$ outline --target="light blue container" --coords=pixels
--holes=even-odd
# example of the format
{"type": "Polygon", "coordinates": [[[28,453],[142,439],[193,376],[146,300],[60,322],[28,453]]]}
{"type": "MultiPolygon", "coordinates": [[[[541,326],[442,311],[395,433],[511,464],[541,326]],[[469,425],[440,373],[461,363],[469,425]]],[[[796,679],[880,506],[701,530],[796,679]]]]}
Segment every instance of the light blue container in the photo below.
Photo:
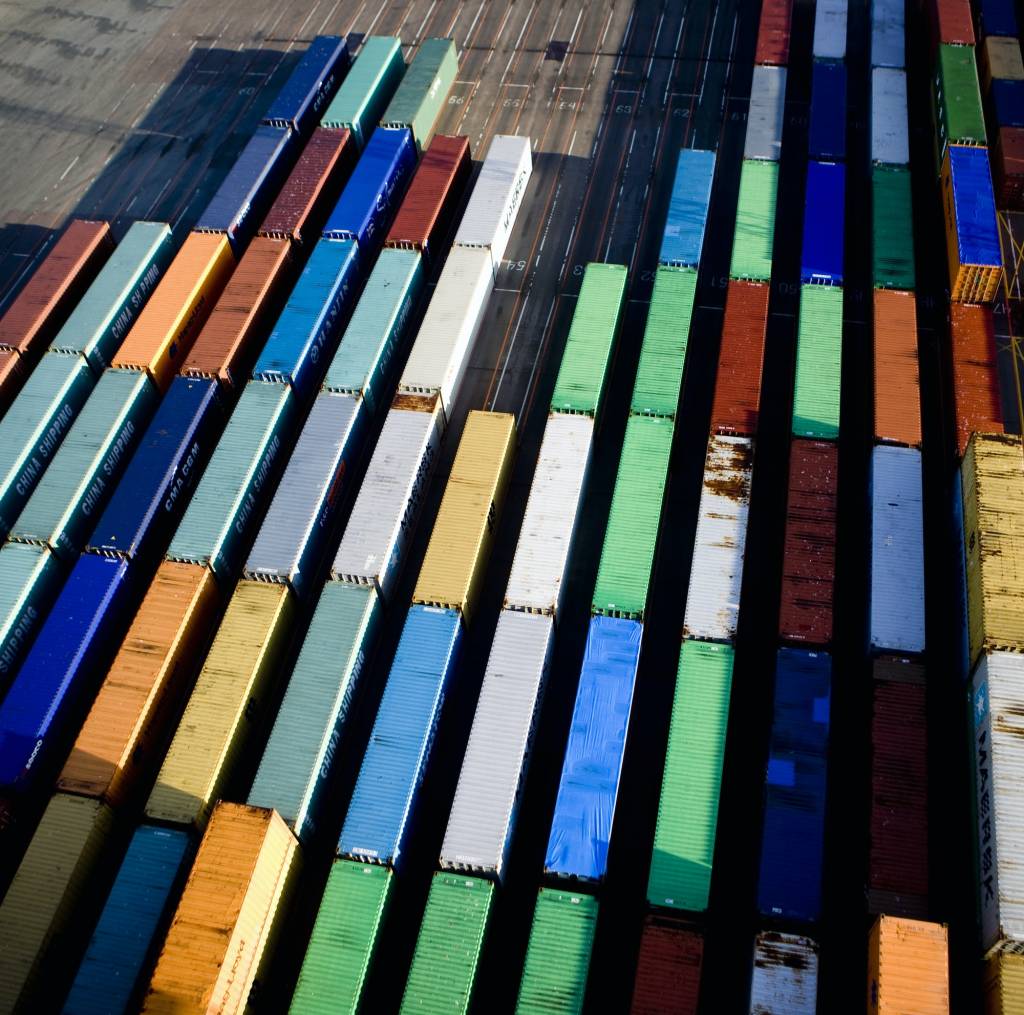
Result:
{"type": "Polygon", "coordinates": [[[682,149],[679,154],[673,188],[659,256],[659,263],[671,267],[697,267],[699,263],[710,202],[715,166],[715,152],[693,149],[682,149]]]}

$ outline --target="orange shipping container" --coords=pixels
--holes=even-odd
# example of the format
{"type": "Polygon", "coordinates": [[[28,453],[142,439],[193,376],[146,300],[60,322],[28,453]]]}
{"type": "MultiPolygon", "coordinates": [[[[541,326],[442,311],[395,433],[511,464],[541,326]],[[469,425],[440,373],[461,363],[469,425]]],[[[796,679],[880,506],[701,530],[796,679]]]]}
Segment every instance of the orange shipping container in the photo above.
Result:
{"type": "Polygon", "coordinates": [[[144,1000],[143,1012],[172,1014],[217,1012],[222,1015],[244,1011],[253,986],[260,980],[264,959],[272,955],[276,916],[286,908],[287,890],[298,866],[296,840],[276,811],[223,802],[215,809],[166,937],[144,1000]]]}
{"type": "Polygon", "coordinates": [[[951,304],[950,315],[955,424],[958,456],[963,457],[972,433],[1003,433],[1004,429],[996,364],[996,347],[992,314],[989,308],[976,305],[951,304]]]}
{"type": "Polygon", "coordinates": [[[912,1011],[916,1015],[949,1015],[949,991],[947,929],[944,924],[880,916],[870,930],[868,964],[867,1010],[870,1015],[903,1015],[912,1011]]]}
{"type": "Polygon", "coordinates": [[[111,362],[112,367],[147,370],[161,391],[165,391],[222,292],[236,263],[226,235],[192,232],[187,238],[111,362]]]}
{"type": "Polygon", "coordinates": [[[16,350],[6,349],[0,349],[0,414],[6,411],[17,393],[23,379],[21,356],[16,350]]]}
{"type": "Polygon", "coordinates": [[[93,704],[58,781],[58,790],[103,800],[117,809],[146,788],[160,762],[170,731],[169,727],[188,693],[223,599],[212,572],[204,566],[167,561],[161,564],[93,704]]]}
{"type": "Polygon", "coordinates": [[[914,294],[907,292],[877,289],[873,291],[874,303],[874,431],[876,441],[919,447],[922,438],[921,424],[916,312],[914,294]]]}

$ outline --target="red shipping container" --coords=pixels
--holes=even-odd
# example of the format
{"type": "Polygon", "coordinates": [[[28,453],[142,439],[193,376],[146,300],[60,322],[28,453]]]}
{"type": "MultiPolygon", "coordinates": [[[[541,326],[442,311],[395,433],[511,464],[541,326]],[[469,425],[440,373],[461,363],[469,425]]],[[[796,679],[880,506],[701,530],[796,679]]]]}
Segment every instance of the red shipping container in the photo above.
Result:
{"type": "Polygon", "coordinates": [[[731,280],[728,286],[716,386],[711,418],[711,433],[742,436],[755,436],[757,428],[768,309],[769,289],[768,284],[731,280]]]}
{"type": "Polygon", "coordinates": [[[933,49],[940,43],[951,44],[974,45],[975,38],[970,0],[929,0],[927,13],[930,25],[933,49]]]}
{"type": "Polygon", "coordinates": [[[755,59],[755,64],[767,64],[786,65],[788,61],[792,7],[792,0],[763,0],[759,25],[755,59]]]}
{"type": "Polygon", "coordinates": [[[928,918],[928,830],[926,690],[924,667],[900,658],[880,657],[873,663],[873,698],[871,732],[871,799],[868,896],[869,912],[916,918],[928,918]]]}
{"type": "Polygon", "coordinates": [[[435,135],[423,157],[397,213],[385,241],[386,246],[418,250],[429,255],[433,245],[441,242],[447,232],[469,178],[471,167],[471,157],[468,137],[435,135]]]}
{"type": "Polygon", "coordinates": [[[316,241],[355,163],[355,146],[347,129],[316,128],[258,231],[258,235],[282,239],[290,238],[299,243],[316,241]]]}
{"type": "Polygon", "coordinates": [[[992,311],[986,306],[953,303],[950,309],[954,408],[958,457],[962,457],[972,432],[993,433],[1004,433],[996,360],[996,347],[992,311]]]}
{"type": "Polygon", "coordinates": [[[779,627],[781,640],[806,645],[827,645],[832,638],[838,474],[838,448],[834,442],[796,439],[791,444],[779,627]]]}
{"type": "Polygon", "coordinates": [[[642,936],[630,1015],[697,1015],[703,945],[703,938],[698,932],[676,920],[660,916],[648,916],[645,920],[642,936]]]}
{"type": "Polygon", "coordinates": [[[1001,209],[1024,209],[1024,129],[1016,127],[1001,127],[997,133],[991,155],[994,188],[997,207],[1001,209]]]}
{"type": "Polygon", "coordinates": [[[874,433],[877,442],[919,446],[922,440],[921,423],[916,311],[914,294],[907,292],[877,289],[873,291],[874,397],[874,433]]]}

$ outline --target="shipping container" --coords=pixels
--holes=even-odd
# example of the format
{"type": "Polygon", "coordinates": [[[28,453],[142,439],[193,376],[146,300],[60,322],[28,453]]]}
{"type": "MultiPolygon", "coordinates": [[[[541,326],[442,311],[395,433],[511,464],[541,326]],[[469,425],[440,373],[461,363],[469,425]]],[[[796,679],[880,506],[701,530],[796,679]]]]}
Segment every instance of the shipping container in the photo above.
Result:
{"type": "Polygon", "coordinates": [[[440,255],[467,186],[472,170],[469,137],[436,135],[424,153],[385,240],[385,245],[423,252],[426,256],[440,255]]]}
{"type": "Polygon", "coordinates": [[[159,394],[147,374],[130,371],[107,370],[100,379],[11,530],[9,540],[49,545],[65,563],[71,563],[84,546],[91,531],[113,492],[159,401],[159,394]]]}
{"type": "Polygon", "coordinates": [[[1014,3],[1010,0],[979,0],[977,6],[978,24],[981,36],[996,36],[1017,37],[1019,32],[1014,3]]]}
{"type": "Polygon", "coordinates": [[[1024,129],[1009,127],[1001,127],[996,134],[994,145],[990,152],[994,189],[994,196],[998,208],[1019,210],[1024,204],[1024,129]]]}
{"type": "Polygon", "coordinates": [[[871,472],[872,534],[870,609],[870,646],[873,651],[924,652],[925,643],[924,548],[921,453],[918,449],[882,445],[873,448],[871,472]]]}
{"type": "Polygon", "coordinates": [[[418,150],[426,147],[441,112],[447,102],[448,94],[458,74],[458,55],[456,45],[452,39],[429,38],[420,41],[416,52],[381,119],[381,126],[391,129],[409,128],[418,150]]]}
{"type": "Polygon", "coordinates": [[[393,409],[389,411],[372,457],[365,474],[332,565],[332,576],[343,581],[374,586],[387,603],[394,593],[393,586],[401,572],[430,477],[436,464],[443,427],[440,409],[435,403],[432,411],[417,411],[413,409],[393,409]]]}
{"type": "Polygon", "coordinates": [[[841,286],[843,279],[845,195],[845,167],[840,163],[809,161],[807,169],[806,196],[804,210],[804,223],[801,262],[801,282],[841,286]]]}
{"type": "Polygon", "coordinates": [[[1024,955],[1001,953],[992,956],[986,961],[983,971],[982,985],[985,1015],[1013,1015],[1024,1007],[1024,955]]]}
{"type": "Polygon", "coordinates": [[[438,862],[443,869],[474,872],[501,881],[504,875],[535,730],[546,683],[553,641],[553,622],[550,616],[503,610],[499,615],[438,862]]]}
{"type": "Polygon", "coordinates": [[[833,631],[833,601],[835,574],[838,478],[838,448],[835,442],[794,439],[791,443],[785,529],[783,547],[782,580],[778,635],[782,641],[825,646],[831,642],[833,631]]]}
{"type": "Polygon", "coordinates": [[[7,412],[27,374],[29,357],[23,357],[17,350],[9,349],[0,349],[0,416],[7,412]]]}
{"type": "Polygon", "coordinates": [[[265,969],[263,960],[274,952],[271,946],[276,923],[287,906],[289,891],[299,865],[298,845],[280,818],[273,812],[230,803],[220,803],[213,814],[163,944],[143,1004],[143,1012],[166,1012],[186,1009],[231,1012],[244,1010],[265,969]]]}
{"type": "Polygon", "coordinates": [[[812,55],[817,60],[844,60],[846,55],[847,23],[847,0],[819,0],[815,8],[812,55]]]}
{"type": "Polygon", "coordinates": [[[454,242],[456,246],[479,247],[489,249],[495,274],[502,261],[511,232],[514,227],[523,196],[532,173],[531,138],[509,135],[494,135],[476,180],[465,211],[456,232],[454,242]]]}
{"type": "Polygon", "coordinates": [[[943,924],[883,915],[874,922],[869,935],[868,955],[867,1009],[869,1013],[893,1015],[909,1011],[923,1015],[948,1015],[950,1008],[947,927],[943,924]]]}
{"type": "Polygon", "coordinates": [[[300,137],[308,135],[335,94],[348,69],[350,60],[346,40],[338,36],[320,35],[315,37],[303,54],[264,115],[262,122],[270,126],[294,129],[300,137]]]}
{"type": "Polygon", "coordinates": [[[876,67],[871,72],[871,156],[872,163],[890,165],[909,166],[908,116],[906,74],[905,70],[876,67]]]}
{"type": "Polygon", "coordinates": [[[703,948],[703,937],[696,929],[671,918],[658,915],[648,915],[644,921],[631,1006],[629,1015],[697,1015],[703,948]]]}
{"type": "Polygon", "coordinates": [[[916,304],[913,292],[876,289],[873,294],[874,426],[875,442],[918,446],[922,441],[917,336],[916,304]]]}
{"type": "Polygon", "coordinates": [[[145,806],[147,819],[191,827],[202,831],[217,801],[222,798],[249,743],[280,677],[282,657],[292,633],[295,610],[295,598],[287,587],[242,581],[236,587],[197,680],[145,806]]]}
{"type": "Polygon", "coordinates": [[[785,67],[754,65],[743,157],[745,160],[758,159],[778,162],[781,152],[787,71],[785,67]]]}
{"type": "Polygon", "coordinates": [[[871,68],[905,68],[905,30],[904,7],[902,0],[871,0],[871,68]]]}
{"type": "Polygon", "coordinates": [[[750,1015],[813,1015],[817,1014],[818,946],[811,938],[771,931],[759,933],[755,940],[751,994],[750,1015]]]}
{"type": "Polygon", "coordinates": [[[469,1011],[480,956],[494,892],[493,882],[440,872],[433,876],[420,929],[410,967],[400,1010],[408,1013],[432,1011],[463,1015],[469,1011]]]}
{"type": "Polygon", "coordinates": [[[636,621],[598,616],[591,618],[544,864],[546,874],[598,883],[604,878],[641,644],[643,626],[636,621]]]}
{"type": "Polygon", "coordinates": [[[872,222],[873,284],[876,289],[914,290],[915,284],[914,243],[910,171],[906,168],[874,166],[872,170],[872,222]]]}
{"type": "Polygon", "coordinates": [[[1020,80],[1024,79],[1024,63],[1022,59],[1020,41],[1015,37],[988,36],[978,48],[978,59],[982,80],[983,92],[987,93],[993,79],[1020,80]]]}
{"type": "Polygon", "coordinates": [[[837,286],[803,285],[801,289],[791,430],[793,436],[817,439],[837,439],[839,434],[843,325],[843,290],[837,286]]]}
{"type": "Polygon", "coordinates": [[[758,885],[758,910],[764,915],[815,923],[821,912],[825,805],[830,699],[831,657],[827,654],[786,647],[778,649],[775,679],[772,729],[767,765],[758,885]]]}
{"type": "Polygon", "coordinates": [[[647,901],[651,906],[698,912],[708,909],[734,661],[733,646],[686,639],[679,657],[647,888],[647,901]]]}
{"type": "Polygon", "coordinates": [[[235,259],[225,236],[190,233],[151,297],[111,360],[112,367],[148,371],[161,391],[166,390],[171,378],[188,355],[194,341],[224,289],[235,266],[235,259]]]}
{"type": "Polygon", "coordinates": [[[931,30],[933,45],[933,49],[940,43],[974,46],[975,38],[970,0],[929,0],[926,19],[931,30]]]}
{"type": "Polygon", "coordinates": [[[39,628],[59,590],[64,578],[64,569],[60,561],[48,547],[25,544],[6,544],[0,550],[0,698],[6,689],[9,680],[17,671],[22,659],[32,644],[39,628]]]}
{"type": "Polygon", "coordinates": [[[672,419],[631,415],[627,422],[600,559],[591,608],[592,613],[643,621],[660,523],[665,488],[668,477],[674,427],[672,419]]]}
{"type": "Polygon", "coordinates": [[[712,433],[754,437],[757,433],[770,289],[766,284],[729,280],[728,285],[710,424],[712,433]]]}
{"type": "Polygon", "coordinates": [[[765,0],[761,7],[755,57],[755,65],[768,64],[785,66],[788,62],[792,8],[792,0],[765,0]]]}
{"type": "Polygon", "coordinates": [[[139,221],[132,224],[117,247],[50,344],[51,350],[85,356],[97,377],[105,369],[171,262],[174,247],[170,228],[164,223],[139,221]]]}
{"type": "Polygon", "coordinates": [[[321,123],[324,127],[348,129],[361,150],[380,119],[406,69],[399,38],[369,35],[363,39],[359,52],[333,99],[322,116],[321,123]]]}
{"type": "Polygon", "coordinates": [[[415,816],[419,786],[425,774],[443,704],[461,653],[463,627],[458,611],[414,604],[409,610],[348,807],[338,843],[338,855],[399,869],[415,816]]]}
{"type": "MultiPolygon", "coordinates": [[[[603,398],[609,365],[624,307],[628,272],[624,265],[591,262],[586,265],[550,404],[551,411],[557,413],[576,413],[596,417],[603,398]]],[[[656,299],[662,289],[669,288],[669,283],[658,284],[664,272],[658,271],[655,282],[656,299]]],[[[673,324],[678,326],[679,318],[673,316],[673,324]]]]}
{"type": "Polygon", "coordinates": [[[971,145],[986,145],[986,133],[978,77],[973,46],[940,44],[933,81],[933,97],[937,134],[938,153],[941,161],[948,144],[971,145]]]}
{"type": "Polygon", "coordinates": [[[319,388],[358,296],[364,261],[355,240],[321,239],[316,245],[278,320],[257,359],[252,375],[259,380],[291,385],[300,404],[304,406],[319,388]]]}
{"type": "Polygon", "coordinates": [[[730,278],[768,282],[771,277],[772,256],[775,221],[776,194],[778,179],[778,164],[774,162],[744,160],[742,163],[730,269],[730,278]]]}
{"type": "Polygon", "coordinates": [[[679,268],[695,268],[699,264],[710,203],[715,167],[715,151],[684,148],[679,152],[665,226],[663,230],[658,264],[679,268]]]}
{"type": "Polygon", "coordinates": [[[929,886],[927,698],[924,667],[901,657],[884,657],[873,660],[870,766],[871,791],[867,885],[868,910],[875,913],[924,918],[927,914],[929,886]]]}
{"type": "Polygon", "coordinates": [[[537,898],[516,1006],[517,1015],[541,1012],[563,1015],[581,1015],[598,913],[598,901],[591,896],[541,887],[537,898]]]}
{"type": "Polygon", "coordinates": [[[683,636],[729,642],[734,639],[738,620],[753,461],[753,442],[750,438],[712,435],[708,445],[683,626],[683,636]]]}
{"type": "Polygon", "coordinates": [[[846,69],[843,63],[815,60],[812,65],[812,83],[809,130],[808,135],[808,156],[815,159],[844,159],[846,154],[846,120],[847,86],[846,69]]]}
{"type": "Polygon", "coordinates": [[[949,485],[950,523],[946,529],[946,550],[953,567],[953,577],[955,650],[950,661],[950,668],[959,680],[965,681],[970,673],[970,658],[967,575],[964,536],[964,507],[962,481],[962,468],[958,466],[949,485]]]}
{"type": "Polygon", "coordinates": [[[972,433],[1002,433],[1004,429],[996,363],[997,357],[992,311],[987,307],[953,303],[950,308],[950,323],[955,425],[958,457],[963,457],[972,433]]]}
{"type": "Polygon", "coordinates": [[[989,96],[992,120],[998,127],[1009,127],[1024,128],[1024,80],[997,80],[992,81],[989,96]]]}

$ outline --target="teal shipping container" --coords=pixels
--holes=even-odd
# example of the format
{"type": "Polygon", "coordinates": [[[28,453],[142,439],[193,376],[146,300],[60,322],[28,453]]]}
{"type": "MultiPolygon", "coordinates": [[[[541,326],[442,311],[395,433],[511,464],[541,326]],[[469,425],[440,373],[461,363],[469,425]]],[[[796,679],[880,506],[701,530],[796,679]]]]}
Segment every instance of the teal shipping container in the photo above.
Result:
{"type": "Polygon", "coordinates": [[[401,48],[401,40],[395,37],[369,36],[363,40],[358,54],[334,98],[320,120],[323,127],[349,129],[360,151],[374,130],[405,72],[405,64],[401,48]]]}
{"type": "Polygon", "coordinates": [[[64,575],[63,565],[48,547],[27,544],[9,543],[0,548],[0,696],[5,692],[10,680],[31,644],[60,588],[64,575]]]}
{"type": "Polygon", "coordinates": [[[427,146],[435,123],[447,99],[458,72],[458,61],[456,45],[452,39],[432,38],[423,41],[408,68],[381,120],[381,125],[386,128],[397,129],[410,128],[419,151],[427,146]]]}

